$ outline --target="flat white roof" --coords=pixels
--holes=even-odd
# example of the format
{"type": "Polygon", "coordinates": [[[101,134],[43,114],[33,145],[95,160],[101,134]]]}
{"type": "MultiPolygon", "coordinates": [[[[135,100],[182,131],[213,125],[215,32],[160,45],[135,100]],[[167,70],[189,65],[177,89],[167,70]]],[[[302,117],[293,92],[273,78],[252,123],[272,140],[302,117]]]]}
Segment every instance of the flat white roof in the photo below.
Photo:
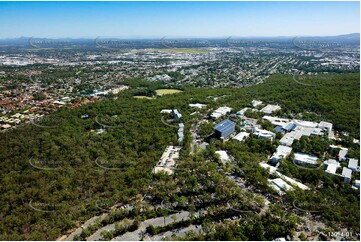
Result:
{"type": "Polygon", "coordinates": [[[162,113],[172,113],[172,109],[163,109],[159,112],[162,113]]]}
{"type": "Polygon", "coordinates": [[[324,128],[322,127],[332,129],[332,123],[327,122],[323,121],[322,120],[319,124],[319,127],[324,128]]]}
{"type": "Polygon", "coordinates": [[[276,172],[277,170],[277,168],[273,166],[267,164],[263,162],[260,162],[259,165],[263,168],[267,170],[269,170],[270,174],[272,174],[276,172]]]}
{"type": "Polygon", "coordinates": [[[353,169],[355,169],[356,170],[358,166],[358,160],[354,159],[349,159],[348,168],[353,169]]]}
{"type": "Polygon", "coordinates": [[[295,131],[291,131],[293,132],[287,133],[280,139],[280,143],[283,145],[290,146],[292,145],[295,138],[295,131]]]}
{"type": "Polygon", "coordinates": [[[338,156],[339,154],[339,158],[340,160],[344,159],[348,152],[348,149],[346,148],[341,148],[341,151],[340,149],[338,156]]]}
{"type": "Polygon", "coordinates": [[[287,126],[290,122],[292,120],[288,119],[275,117],[265,115],[264,117],[263,115],[263,119],[265,119],[271,122],[272,124],[277,125],[283,126],[283,125],[287,126]]]}
{"type": "Polygon", "coordinates": [[[218,118],[224,115],[225,115],[232,110],[231,108],[224,106],[225,107],[220,107],[211,114],[211,117],[218,118]]]}
{"type": "Polygon", "coordinates": [[[327,160],[323,162],[325,164],[323,165],[328,165],[333,164],[337,166],[338,168],[340,165],[340,163],[334,159],[331,159],[327,160]]]}
{"type": "Polygon", "coordinates": [[[272,132],[267,130],[263,130],[261,129],[255,128],[253,133],[258,136],[266,138],[274,138],[276,136],[275,133],[272,132]]]}
{"type": "Polygon", "coordinates": [[[343,166],[342,175],[343,177],[347,178],[351,178],[352,172],[352,170],[348,168],[344,167],[343,166]]]}
{"type": "Polygon", "coordinates": [[[252,100],[252,102],[251,102],[254,107],[258,107],[257,106],[262,104],[263,102],[259,100],[252,100]]]}
{"type": "Polygon", "coordinates": [[[317,159],[319,159],[315,156],[310,155],[302,153],[295,153],[294,155],[295,160],[299,161],[303,163],[311,164],[316,165],[317,163],[317,159]]]}
{"type": "Polygon", "coordinates": [[[277,105],[273,105],[269,104],[268,105],[261,109],[260,111],[267,114],[271,114],[273,112],[281,109],[281,107],[277,105]]]}
{"type": "Polygon", "coordinates": [[[336,174],[336,171],[339,166],[338,166],[335,164],[328,164],[327,168],[325,172],[332,174],[336,174]]]}
{"type": "Polygon", "coordinates": [[[207,106],[208,105],[204,104],[197,103],[195,104],[189,104],[190,107],[199,108],[200,109],[207,106]]]}
{"type": "Polygon", "coordinates": [[[237,134],[233,139],[238,141],[242,141],[251,134],[247,133],[248,132],[241,132],[237,134]]]}
{"type": "Polygon", "coordinates": [[[314,128],[318,127],[318,123],[309,121],[298,120],[294,119],[293,121],[294,121],[296,125],[306,127],[314,128]]]}
{"type": "Polygon", "coordinates": [[[293,187],[291,186],[283,180],[280,178],[276,178],[272,180],[271,180],[274,184],[280,188],[285,191],[288,191],[293,190],[293,187]]]}
{"type": "Polygon", "coordinates": [[[277,171],[276,173],[283,179],[289,183],[290,184],[296,186],[301,189],[304,190],[308,190],[309,188],[309,187],[289,177],[284,175],[281,173],[277,171]]]}
{"type": "Polygon", "coordinates": [[[280,159],[281,157],[285,158],[286,157],[291,153],[292,149],[292,148],[287,146],[281,145],[280,144],[277,148],[276,152],[272,155],[271,159],[273,158],[280,159]]]}

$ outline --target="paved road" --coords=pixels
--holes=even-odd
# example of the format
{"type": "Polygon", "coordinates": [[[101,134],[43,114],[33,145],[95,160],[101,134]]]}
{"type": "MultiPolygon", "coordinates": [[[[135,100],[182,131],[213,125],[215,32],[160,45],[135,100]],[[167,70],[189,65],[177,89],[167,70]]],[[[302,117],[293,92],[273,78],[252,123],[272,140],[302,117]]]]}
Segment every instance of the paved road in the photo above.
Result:
{"type": "Polygon", "coordinates": [[[163,226],[174,222],[173,218],[172,220],[173,215],[175,216],[175,221],[180,221],[183,219],[187,219],[189,215],[189,212],[184,211],[179,213],[173,214],[168,216],[164,218],[165,217],[160,217],[147,220],[144,221],[140,223],[140,225],[138,229],[132,232],[128,232],[124,234],[113,239],[112,241],[137,241],[141,240],[142,235],[145,231],[146,229],[149,225],[153,225],[154,227],[163,226]]]}
{"type": "Polygon", "coordinates": [[[186,233],[192,231],[193,231],[198,234],[202,232],[201,227],[199,224],[198,229],[195,225],[191,225],[185,228],[169,231],[166,232],[161,234],[150,237],[149,236],[150,240],[155,241],[160,241],[164,238],[166,237],[171,238],[173,234],[177,236],[178,237],[182,237],[186,236],[186,233]]]}
{"type": "Polygon", "coordinates": [[[87,228],[88,226],[92,224],[98,219],[102,220],[103,219],[104,219],[107,214],[108,213],[104,213],[99,216],[95,216],[86,221],[82,226],[78,228],[67,237],[66,238],[65,240],[68,241],[72,241],[75,235],[80,235],[83,229],[83,228],[87,228]]]}

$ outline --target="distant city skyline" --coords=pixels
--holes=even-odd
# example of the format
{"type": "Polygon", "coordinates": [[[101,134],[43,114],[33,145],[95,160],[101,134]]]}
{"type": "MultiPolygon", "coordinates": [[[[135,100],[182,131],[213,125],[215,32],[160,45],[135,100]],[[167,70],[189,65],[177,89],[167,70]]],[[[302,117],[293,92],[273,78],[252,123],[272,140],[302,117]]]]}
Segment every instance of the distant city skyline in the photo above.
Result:
{"type": "Polygon", "coordinates": [[[271,37],[294,36],[332,36],[360,32],[360,2],[354,2],[0,2],[0,38],[36,37],[41,38],[94,38],[98,36],[105,37],[134,38],[157,38],[165,36],[169,38],[188,38],[192,37],[205,38],[233,36],[238,37],[271,37]]]}

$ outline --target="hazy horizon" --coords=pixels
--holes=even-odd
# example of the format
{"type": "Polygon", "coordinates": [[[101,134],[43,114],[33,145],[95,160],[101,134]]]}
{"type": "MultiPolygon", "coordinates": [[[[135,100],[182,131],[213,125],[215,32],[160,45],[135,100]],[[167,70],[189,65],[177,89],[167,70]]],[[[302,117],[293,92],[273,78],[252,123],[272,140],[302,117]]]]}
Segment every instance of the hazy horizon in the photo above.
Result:
{"type": "Polygon", "coordinates": [[[0,39],[26,37],[42,38],[95,38],[99,36],[106,38],[161,38],[165,36],[169,38],[222,38],[231,36],[235,38],[311,36],[334,36],[360,32],[359,16],[360,18],[359,2],[0,2],[0,39]]]}

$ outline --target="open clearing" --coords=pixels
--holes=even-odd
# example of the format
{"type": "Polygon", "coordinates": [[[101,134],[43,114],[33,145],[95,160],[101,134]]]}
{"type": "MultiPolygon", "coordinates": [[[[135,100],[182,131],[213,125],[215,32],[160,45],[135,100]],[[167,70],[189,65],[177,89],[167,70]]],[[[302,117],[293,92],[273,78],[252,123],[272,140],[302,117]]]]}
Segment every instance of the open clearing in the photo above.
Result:
{"type": "Polygon", "coordinates": [[[157,95],[161,95],[160,96],[169,94],[173,94],[183,92],[183,91],[175,89],[159,89],[155,90],[157,95]]]}
{"type": "Polygon", "coordinates": [[[155,99],[155,97],[143,96],[133,96],[134,98],[141,99],[147,99],[151,100],[155,99]]]}

